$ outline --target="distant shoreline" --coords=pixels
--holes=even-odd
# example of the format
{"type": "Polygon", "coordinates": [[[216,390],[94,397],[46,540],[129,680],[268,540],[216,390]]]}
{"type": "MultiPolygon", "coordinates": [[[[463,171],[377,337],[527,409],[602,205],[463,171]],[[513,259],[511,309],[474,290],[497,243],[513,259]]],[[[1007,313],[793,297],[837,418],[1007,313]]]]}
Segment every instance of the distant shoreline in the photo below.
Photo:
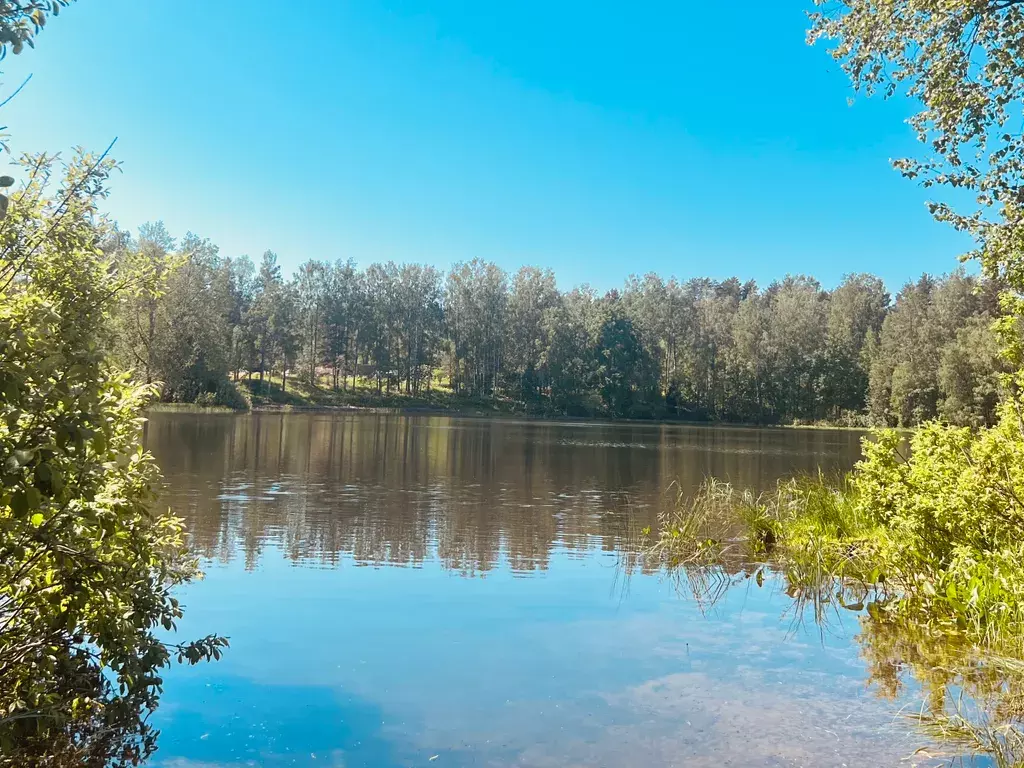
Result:
{"type": "Polygon", "coordinates": [[[155,403],[146,409],[146,413],[175,414],[173,413],[224,415],[267,414],[345,413],[417,416],[445,416],[449,417],[503,420],[520,420],[540,422],[577,422],[663,426],[711,427],[747,429],[793,429],[830,431],[871,432],[873,427],[821,423],[815,424],[782,424],[676,419],[666,418],[648,419],[593,416],[548,415],[511,411],[491,411],[469,408],[446,408],[439,406],[374,406],[313,404],[307,405],[279,404],[259,404],[247,409],[233,409],[221,406],[204,406],[188,403],[155,403]]]}

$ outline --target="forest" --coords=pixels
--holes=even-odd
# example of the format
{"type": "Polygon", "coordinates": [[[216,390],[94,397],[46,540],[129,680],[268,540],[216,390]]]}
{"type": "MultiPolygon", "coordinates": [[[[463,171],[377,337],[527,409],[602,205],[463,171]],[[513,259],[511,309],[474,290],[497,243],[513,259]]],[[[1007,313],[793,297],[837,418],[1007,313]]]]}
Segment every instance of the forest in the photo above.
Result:
{"type": "Polygon", "coordinates": [[[500,401],[510,410],[541,415],[598,416],[773,424],[786,423],[910,426],[935,418],[957,425],[980,426],[994,421],[1004,363],[992,324],[999,311],[999,286],[959,270],[943,277],[924,276],[903,286],[893,299],[879,277],[852,273],[831,291],[809,276],[787,276],[763,288],[752,281],[631,277],[622,288],[601,294],[586,285],[560,291],[553,271],[527,266],[512,274],[481,259],[455,265],[446,275],[430,265],[375,263],[358,270],[354,261],[308,260],[288,277],[270,250],[259,259],[222,257],[214,244],[191,233],[177,242],[160,222],[142,226],[136,236],[116,231],[106,246],[113,258],[154,277],[159,288],[126,298],[118,307],[111,346],[116,357],[146,383],[160,383],[163,400],[243,408],[252,393],[280,394],[297,385],[323,393],[401,395],[413,403],[441,390],[467,402],[500,401]]]}

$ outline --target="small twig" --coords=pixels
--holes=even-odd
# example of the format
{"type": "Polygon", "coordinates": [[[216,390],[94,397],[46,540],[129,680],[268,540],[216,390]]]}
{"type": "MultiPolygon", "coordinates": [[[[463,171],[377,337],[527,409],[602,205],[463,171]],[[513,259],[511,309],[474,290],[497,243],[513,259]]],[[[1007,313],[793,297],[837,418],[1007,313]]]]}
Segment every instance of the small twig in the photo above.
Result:
{"type": "Polygon", "coordinates": [[[0,109],[7,104],[18,95],[21,91],[28,83],[32,78],[33,75],[30,73],[25,79],[17,88],[14,92],[0,103],[0,109]]]}

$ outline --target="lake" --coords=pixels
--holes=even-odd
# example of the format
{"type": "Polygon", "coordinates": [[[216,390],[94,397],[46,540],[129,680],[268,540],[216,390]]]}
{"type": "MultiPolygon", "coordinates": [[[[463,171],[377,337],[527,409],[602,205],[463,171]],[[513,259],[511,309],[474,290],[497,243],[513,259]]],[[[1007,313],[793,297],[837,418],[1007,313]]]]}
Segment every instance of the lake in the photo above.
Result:
{"type": "Polygon", "coordinates": [[[208,578],[183,590],[186,638],[216,632],[230,637],[231,648],[221,662],[171,670],[155,722],[162,732],[156,765],[178,768],[224,768],[251,765],[397,768],[407,766],[843,766],[934,765],[918,748],[928,742],[898,715],[901,706],[914,706],[916,686],[903,679],[897,695],[875,684],[864,656],[857,613],[843,612],[822,629],[796,611],[775,577],[751,578],[757,568],[739,569],[715,605],[700,605],[674,578],[629,567],[641,529],[654,525],[669,493],[693,491],[710,474],[743,487],[766,488],[792,473],[847,470],[860,457],[858,432],[523,421],[344,413],[228,415],[152,414],[144,437],[166,475],[165,502],[185,518],[208,578]]]}

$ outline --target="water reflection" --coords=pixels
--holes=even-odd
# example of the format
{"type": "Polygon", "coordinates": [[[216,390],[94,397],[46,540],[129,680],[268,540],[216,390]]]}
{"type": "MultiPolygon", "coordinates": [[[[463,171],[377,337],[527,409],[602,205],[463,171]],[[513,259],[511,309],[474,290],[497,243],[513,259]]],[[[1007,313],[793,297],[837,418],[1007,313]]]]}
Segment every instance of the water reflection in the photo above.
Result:
{"type": "Polygon", "coordinates": [[[664,491],[672,482],[694,488],[708,475],[729,479],[743,487],[767,487],[786,474],[848,468],[859,455],[859,435],[852,432],[732,429],[639,425],[569,424],[375,415],[299,415],[205,416],[155,414],[147,426],[146,439],[166,475],[170,502],[186,519],[196,545],[204,555],[226,561],[243,552],[248,566],[254,568],[267,541],[279,543],[293,560],[316,560],[329,565],[348,554],[361,562],[418,565],[435,557],[449,569],[468,574],[486,572],[503,563],[519,574],[547,567],[553,547],[579,552],[622,549],[634,527],[654,523],[664,491]]]}
{"type": "Polygon", "coordinates": [[[185,635],[219,632],[232,638],[230,653],[217,665],[172,669],[157,724],[162,732],[157,766],[219,768],[264,765],[466,768],[473,766],[874,766],[939,764],[916,749],[926,743],[911,728],[892,727],[895,710],[918,693],[913,680],[901,682],[895,704],[881,699],[854,637],[861,627],[853,613],[821,635],[814,626],[793,625],[783,577],[771,574],[760,585],[748,567],[730,568],[731,587],[707,611],[679,597],[674,583],[655,574],[638,574],[624,591],[620,567],[638,529],[654,523],[665,490],[673,481],[692,489],[711,474],[745,487],[767,487],[788,473],[848,468],[859,455],[858,434],[843,432],[721,429],[305,414],[237,416],[154,415],[146,439],[164,469],[170,504],[188,520],[196,546],[208,558],[207,579],[184,590],[185,635]]]}

